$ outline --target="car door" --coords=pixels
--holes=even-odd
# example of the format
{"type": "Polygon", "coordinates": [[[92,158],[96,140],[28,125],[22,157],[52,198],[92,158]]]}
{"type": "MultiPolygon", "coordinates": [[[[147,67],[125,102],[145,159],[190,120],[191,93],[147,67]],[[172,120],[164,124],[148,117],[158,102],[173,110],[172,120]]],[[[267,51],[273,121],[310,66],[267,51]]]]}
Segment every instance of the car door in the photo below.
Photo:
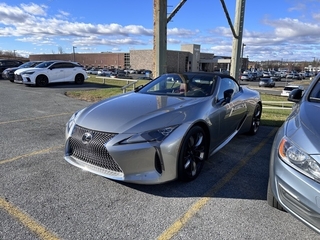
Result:
{"type": "Polygon", "coordinates": [[[219,137],[219,142],[220,144],[225,141],[230,137],[237,133],[237,131],[242,122],[245,117],[247,110],[247,106],[244,102],[242,91],[240,87],[236,81],[231,78],[225,77],[221,79],[218,89],[217,98],[217,107],[219,114],[219,129],[218,133],[219,137]]]}
{"type": "Polygon", "coordinates": [[[66,62],[64,66],[65,75],[63,81],[64,82],[71,82],[75,81],[75,77],[79,70],[79,66],[78,66],[75,64],[71,62],[66,62]]]}
{"type": "Polygon", "coordinates": [[[58,62],[51,65],[48,70],[49,80],[50,83],[59,82],[63,81],[65,77],[65,64],[62,62],[58,62]]]}

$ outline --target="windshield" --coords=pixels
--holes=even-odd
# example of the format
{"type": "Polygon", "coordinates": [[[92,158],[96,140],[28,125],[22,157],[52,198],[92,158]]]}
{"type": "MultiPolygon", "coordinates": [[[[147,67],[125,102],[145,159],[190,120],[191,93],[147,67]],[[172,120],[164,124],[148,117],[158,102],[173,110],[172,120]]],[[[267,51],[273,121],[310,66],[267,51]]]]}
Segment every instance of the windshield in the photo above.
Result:
{"type": "Polygon", "coordinates": [[[33,67],[39,64],[41,62],[27,62],[19,66],[19,68],[26,68],[33,67]]]}
{"type": "Polygon", "coordinates": [[[150,82],[138,92],[143,93],[161,95],[175,96],[198,97],[203,97],[211,95],[216,82],[216,75],[202,74],[165,74],[150,82]]]}

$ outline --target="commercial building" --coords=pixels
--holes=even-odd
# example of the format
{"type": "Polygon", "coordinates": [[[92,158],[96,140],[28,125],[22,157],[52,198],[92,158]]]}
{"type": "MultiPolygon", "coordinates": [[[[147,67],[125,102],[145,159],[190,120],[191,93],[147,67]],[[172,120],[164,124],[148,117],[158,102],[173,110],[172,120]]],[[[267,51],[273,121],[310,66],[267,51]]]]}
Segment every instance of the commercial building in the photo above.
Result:
{"type": "MultiPolygon", "coordinates": [[[[30,61],[64,60],[69,61],[75,61],[86,67],[90,67],[128,69],[147,69],[152,70],[154,62],[153,50],[130,50],[130,53],[113,53],[109,52],[95,53],[78,53],[46,54],[34,54],[29,56],[30,61]]],[[[210,72],[215,71],[228,71],[230,68],[231,57],[215,56],[211,53],[202,53],[200,50],[201,46],[197,44],[187,44],[181,46],[181,51],[167,50],[167,72],[176,72],[180,73],[190,71],[206,71],[210,72]]]]}

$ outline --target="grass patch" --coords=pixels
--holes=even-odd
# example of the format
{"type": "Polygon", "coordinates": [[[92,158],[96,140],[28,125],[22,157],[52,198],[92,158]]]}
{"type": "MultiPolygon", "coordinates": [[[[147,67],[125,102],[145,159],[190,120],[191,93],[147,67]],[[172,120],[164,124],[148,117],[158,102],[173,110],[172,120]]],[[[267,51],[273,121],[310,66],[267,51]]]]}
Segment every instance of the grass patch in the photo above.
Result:
{"type": "MultiPolygon", "coordinates": [[[[66,92],[66,96],[83,100],[91,102],[96,102],[101,100],[107,98],[123,93],[123,90],[120,88],[126,85],[127,85],[127,81],[123,81],[115,80],[112,78],[105,78],[107,79],[104,84],[103,79],[101,79],[94,75],[90,75],[90,78],[86,80],[87,83],[100,84],[101,84],[101,89],[88,90],[70,91],[66,92]]],[[[135,86],[144,85],[150,81],[144,80],[139,80],[135,85],[135,86]]],[[[126,90],[130,91],[132,90],[132,86],[131,86],[126,90]]]]}
{"type": "Polygon", "coordinates": [[[281,108],[283,109],[271,109],[265,107],[269,106],[278,107],[283,107],[281,106],[289,107],[293,105],[290,105],[291,102],[287,101],[287,97],[272,95],[262,93],[261,96],[263,107],[263,109],[261,119],[261,125],[267,126],[280,127],[286,119],[290,113],[292,109],[287,109],[281,108]],[[286,102],[290,103],[289,104],[275,103],[264,103],[264,101],[286,102]]]}

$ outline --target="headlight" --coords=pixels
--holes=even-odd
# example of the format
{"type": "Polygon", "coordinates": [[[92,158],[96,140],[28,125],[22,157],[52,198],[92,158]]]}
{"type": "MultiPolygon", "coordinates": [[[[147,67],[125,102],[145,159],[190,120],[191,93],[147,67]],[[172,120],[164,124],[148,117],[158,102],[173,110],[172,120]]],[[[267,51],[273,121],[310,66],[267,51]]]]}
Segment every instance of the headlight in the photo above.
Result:
{"type": "Polygon", "coordinates": [[[172,126],[164,128],[154,130],[136,134],[125,140],[119,143],[122,144],[128,144],[146,142],[151,142],[156,141],[160,142],[164,140],[166,137],[170,135],[177,126],[176,124],[176,126],[172,126]]]}
{"type": "Polygon", "coordinates": [[[23,74],[29,75],[31,75],[36,71],[26,71],[22,73],[21,72],[21,76],[23,74]]]}
{"type": "Polygon", "coordinates": [[[298,171],[312,179],[320,183],[320,164],[314,159],[298,147],[293,144],[290,140],[286,138],[282,138],[282,139],[279,145],[279,149],[278,153],[281,159],[289,165],[298,171]]]}
{"type": "Polygon", "coordinates": [[[66,133],[67,135],[70,131],[70,130],[72,131],[76,123],[76,120],[77,118],[84,109],[83,109],[79,111],[74,113],[69,120],[66,125],[66,133]]]}

